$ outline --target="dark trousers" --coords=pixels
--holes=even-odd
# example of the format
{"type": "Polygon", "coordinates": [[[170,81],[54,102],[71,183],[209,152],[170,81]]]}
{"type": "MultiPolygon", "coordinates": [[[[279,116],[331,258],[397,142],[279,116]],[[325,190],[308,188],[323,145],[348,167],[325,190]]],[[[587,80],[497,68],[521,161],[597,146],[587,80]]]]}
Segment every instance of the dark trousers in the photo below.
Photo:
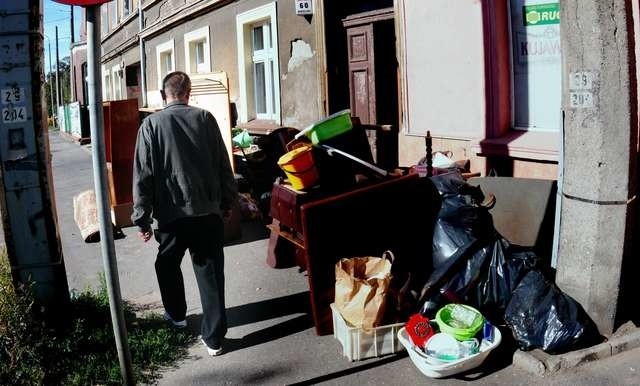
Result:
{"type": "Polygon", "coordinates": [[[159,244],[159,249],[155,265],[156,272],[164,308],[171,318],[178,321],[185,319],[187,307],[186,303],[184,283],[180,265],[185,252],[189,250],[198,287],[203,311],[203,316],[201,326],[202,339],[211,347],[219,347],[227,331],[227,324],[225,308],[223,236],[224,232],[222,219],[217,214],[179,219],[155,231],[155,237],[159,244]]]}

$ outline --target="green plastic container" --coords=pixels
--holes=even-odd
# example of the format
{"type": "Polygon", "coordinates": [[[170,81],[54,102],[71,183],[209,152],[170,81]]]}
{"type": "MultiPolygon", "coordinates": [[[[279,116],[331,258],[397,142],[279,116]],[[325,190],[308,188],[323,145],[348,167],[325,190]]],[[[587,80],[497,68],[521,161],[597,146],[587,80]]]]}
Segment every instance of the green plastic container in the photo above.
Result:
{"type": "Polygon", "coordinates": [[[466,305],[458,304],[448,304],[440,309],[436,315],[436,321],[441,331],[451,335],[458,340],[462,341],[470,339],[474,337],[482,327],[484,323],[484,318],[480,312],[474,308],[466,305]]]}
{"type": "Polygon", "coordinates": [[[311,141],[315,145],[348,131],[352,129],[351,111],[348,109],[333,114],[324,119],[319,121],[304,129],[300,134],[306,135],[311,141]]]}

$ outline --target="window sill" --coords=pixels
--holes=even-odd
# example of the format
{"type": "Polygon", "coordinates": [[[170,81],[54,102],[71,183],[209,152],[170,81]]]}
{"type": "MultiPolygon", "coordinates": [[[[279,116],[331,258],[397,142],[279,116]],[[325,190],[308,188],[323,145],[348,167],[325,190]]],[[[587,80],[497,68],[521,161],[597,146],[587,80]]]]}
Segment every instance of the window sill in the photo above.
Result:
{"type": "Polygon", "coordinates": [[[478,156],[499,156],[544,161],[558,162],[558,150],[561,139],[558,132],[535,132],[511,130],[503,136],[496,138],[486,138],[472,144],[471,148],[478,156]]]}
{"type": "Polygon", "coordinates": [[[266,135],[279,128],[283,126],[278,124],[273,120],[255,119],[245,123],[238,123],[236,126],[237,128],[246,129],[250,134],[255,135],[266,135]]]}

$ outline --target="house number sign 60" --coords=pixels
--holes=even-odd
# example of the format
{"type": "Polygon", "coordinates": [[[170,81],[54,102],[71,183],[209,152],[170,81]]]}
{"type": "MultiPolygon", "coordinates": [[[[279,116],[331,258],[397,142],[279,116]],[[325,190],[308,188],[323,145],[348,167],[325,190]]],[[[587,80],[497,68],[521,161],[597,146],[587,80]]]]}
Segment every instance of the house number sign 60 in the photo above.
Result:
{"type": "Polygon", "coordinates": [[[299,15],[309,15],[313,14],[312,0],[296,0],[296,14],[299,15]]]}

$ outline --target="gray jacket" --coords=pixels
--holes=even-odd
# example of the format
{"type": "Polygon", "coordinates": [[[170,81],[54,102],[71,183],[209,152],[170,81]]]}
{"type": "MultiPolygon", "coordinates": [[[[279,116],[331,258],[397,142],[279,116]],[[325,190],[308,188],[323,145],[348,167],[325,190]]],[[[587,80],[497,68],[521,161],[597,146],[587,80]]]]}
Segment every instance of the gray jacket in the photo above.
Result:
{"type": "Polygon", "coordinates": [[[179,218],[212,214],[221,215],[222,211],[229,209],[237,193],[236,186],[227,151],[215,118],[210,112],[179,102],[172,102],[162,110],[145,118],[139,130],[136,143],[133,174],[133,207],[132,222],[143,231],[149,230],[152,222],[151,216],[156,219],[160,227],[179,218]]]}

